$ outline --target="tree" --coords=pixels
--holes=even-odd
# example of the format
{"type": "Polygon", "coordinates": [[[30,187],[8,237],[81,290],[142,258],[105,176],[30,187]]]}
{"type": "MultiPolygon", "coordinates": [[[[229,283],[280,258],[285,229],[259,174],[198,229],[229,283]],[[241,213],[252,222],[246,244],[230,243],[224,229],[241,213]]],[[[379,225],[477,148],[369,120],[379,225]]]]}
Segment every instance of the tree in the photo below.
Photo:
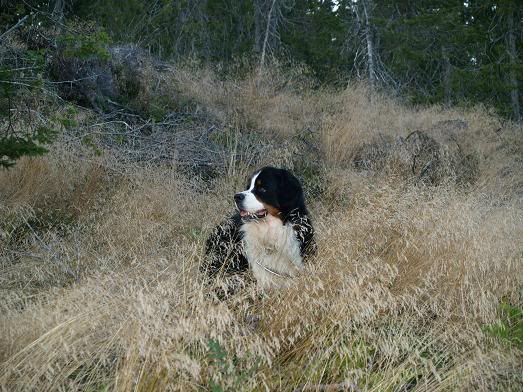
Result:
{"type": "Polygon", "coordinates": [[[352,56],[350,60],[352,63],[353,74],[362,79],[364,74],[372,90],[379,86],[395,89],[395,82],[388,71],[387,66],[382,60],[382,49],[380,46],[381,36],[383,32],[378,23],[381,20],[379,16],[383,11],[378,12],[381,7],[375,0],[346,0],[340,2],[340,10],[339,14],[346,26],[347,35],[345,41],[348,48],[348,54],[352,56]]]}
{"type": "Polygon", "coordinates": [[[351,46],[347,45],[347,27],[343,14],[344,8],[336,6],[336,2],[330,1],[305,0],[296,3],[286,16],[288,22],[281,30],[282,52],[294,60],[308,65],[316,77],[323,82],[334,83],[344,82],[349,77],[352,66],[352,57],[351,46]]]}
{"type": "Polygon", "coordinates": [[[354,7],[355,12],[360,22],[363,26],[363,30],[362,32],[365,40],[367,69],[368,79],[371,89],[374,90],[377,78],[376,51],[374,43],[374,31],[371,20],[373,15],[374,7],[372,0],[360,0],[354,7]],[[361,4],[361,12],[358,6],[358,3],[361,4]]]}
{"type": "Polygon", "coordinates": [[[469,74],[461,73],[460,78],[466,86],[464,94],[465,99],[472,102],[484,102],[496,107],[501,114],[516,120],[521,120],[521,95],[519,91],[519,87],[523,81],[523,63],[519,54],[523,48],[523,26],[522,22],[523,14],[523,4],[516,0],[499,0],[495,1],[483,0],[477,0],[470,3],[467,9],[468,16],[467,22],[473,33],[469,45],[473,50],[469,58],[473,59],[469,74]]]}
{"type": "Polygon", "coordinates": [[[519,96],[517,73],[518,65],[518,55],[516,45],[516,33],[517,35],[516,27],[514,20],[519,20],[521,23],[521,17],[518,19],[517,7],[516,3],[507,1],[504,5],[506,6],[507,30],[507,51],[509,55],[509,62],[510,66],[509,71],[510,91],[512,110],[512,115],[514,120],[519,121],[521,118],[519,96]]]}
{"type": "Polygon", "coordinates": [[[3,11],[0,15],[0,25],[5,32],[17,23],[20,15],[27,15],[28,11],[46,12],[65,26],[71,17],[92,20],[110,34],[113,42],[134,43],[163,58],[177,60],[194,57],[211,64],[219,63],[222,70],[238,69],[238,64],[256,66],[263,70],[269,56],[278,57],[288,63],[305,63],[321,83],[339,84],[352,77],[368,79],[371,88],[383,88],[408,97],[412,102],[425,104],[440,103],[445,105],[483,103],[494,106],[502,114],[521,121],[523,70],[521,51],[523,47],[523,2],[515,0],[331,0],[127,0],[124,8],[120,0],[0,0],[3,11]],[[251,62],[236,61],[247,57],[251,62]]]}
{"type": "Polygon", "coordinates": [[[9,12],[18,17],[18,21],[0,34],[0,42],[3,46],[2,55],[0,59],[0,167],[5,168],[13,166],[16,160],[23,156],[30,156],[41,155],[47,152],[46,145],[52,142],[57,133],[55,129],[48,126],[47,122],[35,118],[34,110],[30,109],[33,100],[37,100],[43,87],[43,74],[45,70],[45,50],[21,50],[17,48],[12,48],[8,43],[15,34],[27,24],[28,29],[41,26],[38,13],[33,12],[41,5],[48,5],[43,2],[21,3],[12,3],[13,8],[9,8],[2,18],[3,22],[14,21],[9,12]]]}
{"type": "Polygon", "coordinates": [[[280,29],[286,20],[285,14],[291,10],[293,5],[291,1],[287,0],[254,0],[255,21],[255,52],[259,57],[259,69],[261,73],[265,65],[265,61],[268,52],[273,52],[279,47],[281,40],[280,33],[280,29]]]}

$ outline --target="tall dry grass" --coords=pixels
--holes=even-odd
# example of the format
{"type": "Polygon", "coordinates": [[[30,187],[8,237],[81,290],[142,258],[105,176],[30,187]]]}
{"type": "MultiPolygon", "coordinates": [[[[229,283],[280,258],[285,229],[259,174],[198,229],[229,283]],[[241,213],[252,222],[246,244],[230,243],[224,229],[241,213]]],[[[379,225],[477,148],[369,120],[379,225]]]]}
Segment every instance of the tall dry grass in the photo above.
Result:
{"type": "Polygon", "coordinates": [[[0,323],[0,385],[3,390],[285,390],[343,383],[363,391],[520,390],[523,386],[522,347],[513,341],[488,332],[488,327],[501,320],[500,303],[523,307],[521,172],[516,125],[506,126],[501,134],[492,130],[500,121],[479,109],[465,111],[406,107],[388,97],[376,96],[369,104],[367,91],[360,84],[339,92],[306,90],[281,76],[259,82],[253,79],[221,81],[208,71],[189,72],[182,69],[172,76],[177,88],[223,122],[257,134],[260,140],[277,140],[275,152],[247,165],[232,158],[226,173],[209,180],[189,175],[173,165],[124,164],[111,154],[90,155],[64,140],[45,158],[21,160],[13,170],[0,172],[0,256],[2,297],[0,323]],[[250,284],[228,301],[216,301],[198,271],[206,235],[232,209],[231,196],[255,165],[269,163],[293,166],[293,154],[300,151],[300,137],[308,137],[322,152],[317,177],[295,168],[308,186],[318,190],[308,201],[317,232],[319,253],[291,287],[263,294],[250,284]],[[412,183],[393,171],[373,173],[356,171],[349,163],[355,148],[381,134],[397,138],[415,129],[429,129],[440,121],[459,118],[469,124],[461,133],[462,145],[482,157],[476,184],[462,189],[451,182],[432,187],[412,183]]]}

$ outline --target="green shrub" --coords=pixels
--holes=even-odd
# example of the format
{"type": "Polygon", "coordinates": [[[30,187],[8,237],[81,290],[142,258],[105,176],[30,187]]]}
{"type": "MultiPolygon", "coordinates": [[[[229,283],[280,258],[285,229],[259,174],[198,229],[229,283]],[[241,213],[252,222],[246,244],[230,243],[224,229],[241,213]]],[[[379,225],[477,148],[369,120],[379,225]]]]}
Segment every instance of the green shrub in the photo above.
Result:
{"type": "Polygon", "coordinates": [[[41,97],[44,83],[43,75],[45,71],[46,50],[38,50],[34,51],[26,51],[22,54],[14,52],[2,60],[0,64],[0,167],[6,168],[13,166],[16,160],[23,156],[37,156],[48,152],[45,146],[50,144],[56,138],[57,130],[47,121],[35,120],[34,116],[25,114],[25,110],[32,114],[36,106],[34,101],[41,97]],[[28,109],[24,107],[25,103],[28,109]]]}
{"type": "Polygon", "coordinates": [[[208,356],[211,365],[210,369],[213,375],[209,383],[210,390],[213,392],[220,392],[234,388],[231,390],[239,390],[245,381],[251,378],[259,366],[259,359],[252,362],[244,363],[236,355],[231,356],[221,344],[216,339],[209,339],[207,344],[208,356]],[[222,381],[217,381],[213,378],[220,379],[222,381]]]}
{"type": "Polygon", "coordinates": [[[68,32],[59,38],[59,43],[63,48],[62,55],[66,58],[76,58],[82,60],[96,59],[108,61],[111,57],[107,47],[110,42],[109,36],[104,31],[98,30],[88,31],[78,33],[68,32]]]}
{"type": "Polygon", "coordinates": [[[507,303],[500,303],[499,318],[496,322],[483,328],[489,334],[500,339],[508,344],[513,345],[519,348],[523,348],[523,310],[519,307],[511,305],[507,303]]]}

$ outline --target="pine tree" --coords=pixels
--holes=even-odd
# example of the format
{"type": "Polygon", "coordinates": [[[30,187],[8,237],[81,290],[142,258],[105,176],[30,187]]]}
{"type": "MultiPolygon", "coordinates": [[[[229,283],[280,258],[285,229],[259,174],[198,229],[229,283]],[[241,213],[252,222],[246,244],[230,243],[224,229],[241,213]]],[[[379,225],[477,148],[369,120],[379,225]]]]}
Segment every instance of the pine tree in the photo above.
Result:
{"type": "Polygon", "coordinates": [[[23,106],[25,101],[30,101],[39,96],[43,86],[43,74],[45,70],[45,50],[40,49],[28,50],[12,49],[7,43],[12,36],[18,33],[17,29],[28,28],[40,26],[38,16],[31,12],[40,7],[44,9],[49,4],[39,1],[28,2],[14,1],[2,15],[3,31],[0,35],[0,41],[3,45],[2,56],[0,60],[0,168],[7,168],[13,166],[16,160],[23,156],[32,156],[41,155],[47,152],[45,146],[51,143],[57,134],[56,130],[43,121],[33,121],[33,112],[26,108],[19,110],[23,106]],[[8,23],[16,23],[9,28],[8,23]]]}

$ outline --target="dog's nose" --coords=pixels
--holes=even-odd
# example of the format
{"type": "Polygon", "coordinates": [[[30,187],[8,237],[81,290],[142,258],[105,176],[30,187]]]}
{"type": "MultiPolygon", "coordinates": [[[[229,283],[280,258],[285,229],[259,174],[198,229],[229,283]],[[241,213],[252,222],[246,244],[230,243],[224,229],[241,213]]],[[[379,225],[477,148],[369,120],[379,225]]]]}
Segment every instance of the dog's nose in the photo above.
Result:
{"type": "Polygon", "coordinates": [[[246,196],[242,193],[238,193],[234,195],[234,199],[237,203],[238,202],[242,201],[245,197],[246,196]]]}

